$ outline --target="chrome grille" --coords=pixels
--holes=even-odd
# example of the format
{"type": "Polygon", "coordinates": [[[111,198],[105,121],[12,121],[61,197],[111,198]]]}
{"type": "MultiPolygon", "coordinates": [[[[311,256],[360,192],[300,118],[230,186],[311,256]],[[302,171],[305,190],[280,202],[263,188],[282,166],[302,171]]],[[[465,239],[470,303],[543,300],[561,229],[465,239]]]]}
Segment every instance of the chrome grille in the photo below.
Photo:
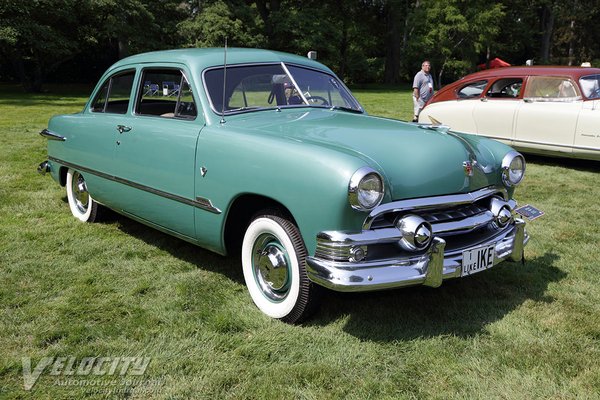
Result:
{"type": "MultiPolygon", "coordinates": [[[[507,229],[513,229],[510,225],[501,229],[496,226],[494,214],[490,210],[490,199],[495,196],[506,198],[506,193],[490,188],[486,188],[473,193],[407,200],[384,204],[370,214],[361,232],[322,231],[318,236],[315,257],[342,262],[349,262],[351,248],[355,246],[368,246],[367,260],[393,257],[405,252],[398,244],[402,237],[401,232],[395,225],[397,219],[409,214],[417,215],[431,224],[434,235],[443,238],[447,243],[446,248],[453,251],[472,246],[485,238],[492,237],[507,229]]],[[[511,209],[517,203],[512,202],[511,209]]],[[[412,255],[416,255],[420,252],[413,252],[412,255]]]]}
{"type": "Polygon", "coordinates": [[[432,224],[443,222],[453,221],[462,219],[484,213],[489,210],[488,209],[477,204],[470,204],[472,205],[463,206],[453,209],[443,211],[435,212],[419,213],[420,216],[432,224]]]}

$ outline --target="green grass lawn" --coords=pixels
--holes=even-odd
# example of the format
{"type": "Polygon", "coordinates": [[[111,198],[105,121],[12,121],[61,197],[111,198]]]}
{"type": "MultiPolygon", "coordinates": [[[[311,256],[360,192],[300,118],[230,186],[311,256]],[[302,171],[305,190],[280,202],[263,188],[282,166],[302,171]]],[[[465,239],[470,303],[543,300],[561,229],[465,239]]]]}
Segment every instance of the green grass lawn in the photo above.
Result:
{"type": "MultiPolygon", "coordinates": [[[[256,309],[245,290],[239,259],[222,257],[114,214],[98,224],[81,224],[71,216],[63,187],[35,172],[37,164],[46,159],[46,140],[37,135],[52,114],[80,111],[90,88],[50,87],[49,94],[25,95],[13,86],[0,86],[0,398],[14,399],[107,398],[106,387],[116,390],[111,397],[185,399],[189,398],[360,399],[398,398],[479,399],[591,399],[600,397],[600,222],[600,174],[596,163],[529,157],[527,176],[516,195],[521,204],[532,203],[547,213],[527,226],[532,239],[526,249],[526,264],[510,263],[466,279],[450,281],[435,289],[420,287],[364,294],[326,293],[320,312],[303,326],[292,326],[271,320],[256,309]],[[121,357],[126,356],[151,357],[144,376],[73,376],[81,385],[60,386],[65,377],[44,373],[30,392],[23,390],[22,357],[32,357],[33,367],[44,357],[121,357]],[[100,381],[114,386],[84,387],[80,382],[100,381]]],[[[362,88],[355,93],[370,114],[409,120],[412,106],[409,89],[362,88]]]]}

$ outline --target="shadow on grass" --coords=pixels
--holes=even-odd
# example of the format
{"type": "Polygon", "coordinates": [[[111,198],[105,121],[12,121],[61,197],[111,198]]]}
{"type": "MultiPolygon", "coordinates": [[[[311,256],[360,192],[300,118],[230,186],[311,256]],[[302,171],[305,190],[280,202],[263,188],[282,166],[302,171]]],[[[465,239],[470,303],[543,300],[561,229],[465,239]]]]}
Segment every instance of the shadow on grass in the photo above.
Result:
{"type": "Polygon", "coordinates": [[[559,281],[567,275],[553,264],[559,257],[553,253],[548,253],[543,256],[529,260],[523,265],[519,263],[504,263],[489,271],[464,279],[457,279],[444,282],[440,288],[435,289],[422,286],[388,291],[363,293],[342,293],[326,292],[319,312],[307,325],[326,325],[332,321],[344,317],[348,318],[343,331],[363,340],[376,341],[402,341],[447,335],[462,337],[469,337],[482,332],[487,325],[502,318],[528,300],[539,302],[550,302],[554,300],[545,294],[549,283],[559,281]]]}
{"type": "Polygon", "coordinates": [[[553,157],[529,154],[525,154],[527,162],[529,162],[544,166],[563,167],[585,172],[600,172],[600,161],[553,157]]]}
{"type": "MultiPolygon", "coordinates": [[[[99,222],[109,224],[118,224],[118,229],[126,234],[141,240],[147,244],[167,252],[176,258],[195,265],[199,268],[208,271],[218,273],[235,282],[245,285],[240,259],[236,256],[231,256],[225,257],[213,252],[145,225],[107,208],[102,208],[102,212],[99,222]]],[[[69,203],[65,195],[62,202],[69,203]]]]}
{"type": "MultiPolygon", "coordinates": [[[[528,300],[549,303],[555,300],[545,294],[550,283],[562,280],[567,275],[553,264],[560,257],[554,253],[547,253],[542,256],[527,260],[525,264],[517,263],[504,263],[488,271],[467,278],[445,281],[440,288],[434,289],[421,286],[387,291],[360,293],[342,293],[325,290],[320,308],[312,318],[305,322],[304,326],[324,326],[342,318],[347,318],[343,331],[363,340],[389,342],[448,335],[462,337],[469,337],[483,332],[487,325],[501,319],[528,300]]],[[[108,224],[116,223],[121,231],[169,253],[174,257],[197,266],[200,269],[220,274],[234,282],[244,285],[239,257],[234,255],[225,257],[146,226],[107,209],[101,221],[108,224]]]]}

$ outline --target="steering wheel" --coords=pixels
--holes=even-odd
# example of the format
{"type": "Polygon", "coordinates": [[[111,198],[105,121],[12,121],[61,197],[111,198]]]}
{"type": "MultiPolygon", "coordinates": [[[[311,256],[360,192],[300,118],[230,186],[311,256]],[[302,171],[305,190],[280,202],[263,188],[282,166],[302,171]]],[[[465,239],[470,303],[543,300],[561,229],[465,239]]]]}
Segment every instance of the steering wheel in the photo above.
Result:
{"type": "Polygon", "coordinates": [[[306,97],[306,99],[307,101],[316,100],[323,102],[319,105],[327,106],[329,105],[328,101],[323,97],[319,96],[310,96],[306,97]]]}

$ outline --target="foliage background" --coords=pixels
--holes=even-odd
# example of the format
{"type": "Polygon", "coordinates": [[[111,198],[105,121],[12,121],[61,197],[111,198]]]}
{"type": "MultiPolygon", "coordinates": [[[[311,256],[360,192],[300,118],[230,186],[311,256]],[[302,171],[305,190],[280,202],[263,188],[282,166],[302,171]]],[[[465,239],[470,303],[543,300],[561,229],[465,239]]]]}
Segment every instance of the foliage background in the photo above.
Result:
{"type": "Polygon", "coordinates": [[[554,64],[577,65],[586,60],[597,65],[600,58],[600,30],[594,28],[600,15],[600,0],[303,0],[31,0],[0,0],[0,81],[19,81],[29,91],[41,91],[44,81],[93,83],[109,65],[130,54],[165,48],[222,46],[226,35],[231,46],[260,47],[300,54],[316,49],[320,59],[351,84],[373,82],[390,84],[409,81],[425,58],[430,59],[438,86],[475,70],[477,65],[497,56],[515,65],[524,64],[527,59],[534,59],[536,64],[554,64]]]}

